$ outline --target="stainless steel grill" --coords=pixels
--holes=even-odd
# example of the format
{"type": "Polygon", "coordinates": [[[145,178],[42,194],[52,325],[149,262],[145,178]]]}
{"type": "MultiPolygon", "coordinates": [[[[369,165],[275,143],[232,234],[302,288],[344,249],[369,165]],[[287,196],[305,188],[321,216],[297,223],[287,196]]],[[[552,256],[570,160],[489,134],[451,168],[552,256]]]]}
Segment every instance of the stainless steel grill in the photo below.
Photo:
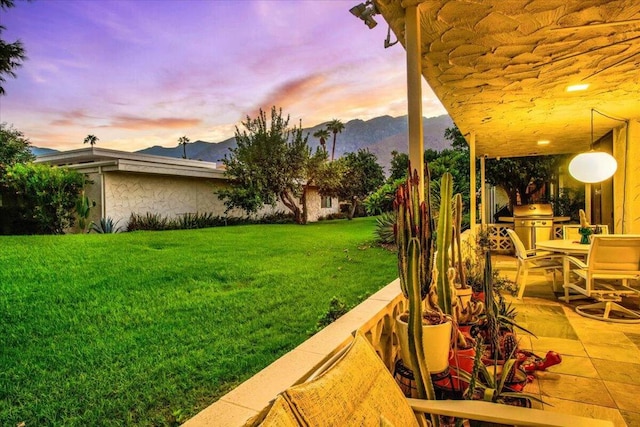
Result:
{"type": "Polygon", "coordinates": [[[514,228],[516,233],[523,243],[527,250],[535,248],[536,241],[551,240],[553,237],[553,227],[554,221],[552,204],[532,204],[528,205],[513,206],[513,212],[514,228]]]}

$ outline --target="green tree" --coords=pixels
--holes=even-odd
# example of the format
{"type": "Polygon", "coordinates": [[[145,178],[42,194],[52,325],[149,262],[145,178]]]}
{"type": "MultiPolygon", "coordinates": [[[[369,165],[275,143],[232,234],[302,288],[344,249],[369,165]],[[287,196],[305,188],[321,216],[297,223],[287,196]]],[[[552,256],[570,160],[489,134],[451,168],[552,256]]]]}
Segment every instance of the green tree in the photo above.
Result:
{"type": "Polygon", "coordinates": [[[333,142],[331,156],[331,161],[333,161],[335,157],[335,148],[336,144],[337,134],[342,132],[345,128],[345,126],[341,121],[337,119],[333,119],[332,121],[327,124],[327,128],[333,135],[333,142]]]}
{"type": "Polygon", "coordinates": [[[52,167],[47,165],[30,163],[17,163],[6,168],[5,174],[0,179],[4,187],[13,193],[20,201],[16,212],[23,226],[23,231],[28,233],[51,234],[62,234],[66,228],[73,226],[76,202],[85,182],[85,177],[76,171],[64,168],[52,167]]]}
{"type": "Polygon", "coordinates": [[[178,144],[183,146],[183,154],[182,158],[185,159],[187,159],[186,148],[187,143],[191,142],[190,141],[189,137],[183,136],[178,139],[178,144]]]}
{"type": "MultiPolygon", "coordinates": [[[[397,180],[406,178],[409,161],[408,153],[401,153],[395,150],[391,152],[392,156],[390,167],[390,176],[388,180],[389,182],[393,182],[397,180]]],[[[424,156],[423,156],[425,163],[430,163],[439,157],[440,153],[434,149],[428,148],[424,150],[424,156]]]]}
{"type": "Polygon", "coordinates": [[[348,219],[353,219],[358,205],[368,196],[384,183],[384,175],[382,167],[378,164],[376,155],[365,149],[359,149],[357,153],[347,153],[343,157],[337,161],[342,164],[342,176],[337,196],[344,200],[349,200],[351,204],[351,208],[348,214],[348,219]]]}
{"type": "Polygon", "coordinates": [[[329,138],[330,134],[328,130],[323,128],[322,128],[313,133],[313,137],[318,138],[321,146],[324,151],[326,152],[326,140],[329,138]]]}
{"type": "Polygon", "coordinates": [[[24,163],[33,161],[35,157],[30,150],[30,143],[28,139],[24,137],[23,133],[4,123],[0,123],[0,176],[1,176],[3,168],[18,163],[24,163]]]}
{"type": "MultiPolygon", "coordinates": [[[[21,67],[23,62],[26,58],[24,48],[20,40],[10,43],[0,38],[0,95],[4,95],[5,91],[3,85],[6,80],[5,76],[16,78],[15,69],[21,67]]],[[[0,9],[4,11],[14,6],[14,0],[0,0],[0,9]]],[[[5,28],[5,27],[0,24],[0,37],[5,28]]]]}
{"type": "Polygon", "coordinates": [[[90,144],[91,148],[92,147],[99,141],[99,138],[92,134],[90,134],[86,136],[84,140],[84,144],[90,144]]]}
{"type": "Polygon", "coordinates": [[[297,201],[302,195],[303,185],[307,179],[308,164],[311,157],[311,151],[307,144],[308,135],[303,136],[302,126],[289,128],[289,116],[282,118],[282,111],[272,107],[270,121],[264,111],[260,110],[258,117],[253,119],[249,117],[243,122],[244,130],[236,129],[235,135],[237,147],[230,149],[231,154],[223,159],[223,163],[226,167],[226,175],[230,177],[232,184],[230,188],[220,191],[219,195],[229,210],[238,207],[248,213],[255,213],[266,204],[275,205],[279,199],[292,213],[297,223],[304,223],[304,217],[297,201]]]}
{"type": "Polygon", "coordinates": [[[501,187],[506,191],[509,197],[509,203],[511,208],[517,204],[519,195],[521,204],[527,204],[531,202],[531,196],[553,179],[557,172],[560,165],[565,161],[566,157],[561,155],[555,155],[551,156],[531,156],[514,158],[488,159],[486,162],[486,180],[489,184],[501,187]]]}

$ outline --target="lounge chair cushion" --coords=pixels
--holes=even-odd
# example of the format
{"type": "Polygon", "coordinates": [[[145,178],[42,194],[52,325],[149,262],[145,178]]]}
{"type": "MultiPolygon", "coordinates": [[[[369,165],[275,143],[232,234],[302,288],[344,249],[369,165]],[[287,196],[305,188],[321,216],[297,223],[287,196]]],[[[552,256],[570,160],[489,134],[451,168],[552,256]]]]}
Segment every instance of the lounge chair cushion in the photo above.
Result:
{"type": "Polygon", "coordinates": [[[415,415],[399,387],[368,341],[362,335],[357,335],[347,352],[330,368],[312,381],[291,388],[285,391],[283,395],[302,425],[307,425],[317,427],[343,425],[379,425],[381,419],[392,425],[407,427],[418,425],[415,415]]]}
{"type": "Polygon", "coordinates": [[[282,396],[278,396],[275,400],[266,417],[260,425],[264,427],[297,427],[299,424],[289,405],[282,396]]]}

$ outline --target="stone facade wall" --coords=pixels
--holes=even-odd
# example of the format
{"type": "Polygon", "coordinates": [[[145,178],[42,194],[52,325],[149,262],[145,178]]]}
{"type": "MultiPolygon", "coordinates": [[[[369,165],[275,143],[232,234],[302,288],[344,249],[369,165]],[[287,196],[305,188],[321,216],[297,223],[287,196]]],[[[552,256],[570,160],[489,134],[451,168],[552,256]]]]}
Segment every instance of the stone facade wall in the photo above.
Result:
{"type": "Polygon", "coordinates": [[[339,213],[340,211],[338,198],[331,198],[331,207],[325,208],[322,207],[322,197],[317,191],[311,190],[307,196],[308,216],[308,222],[315,222],[332,214],[339,213]]]}
{"type": "MultiPolygon", "coordinates": [[[[115,172],[104,173],[105,187],[105,204],[104,215],[118,222],[119,226],[126,227],[131,213],[144,214],[148,212],[155,213],[170,217],[177,217],[187,213],[211,213],[221,216],[225,215],[225,207],[223,201],[218,198],[217,191],[226,185],[225,180],[213,179],[115,172]]],[[[331,213],[339,211],[337,200],[332,201],[332,208],[324,209],[320,208],[320,195],[313,191],[308,197],[309,215],[309,221],[315,221],[331,213]]],[[[287,208],[279,202],[275,207],[267,206],[255,215],[258,217],[279,212],[288,212],[287,208]]],[[[247,216],[240,210],[234,210],[227,214],[231,217],[247,216]]],[[[92,178],[95,186],[99,186],[100,181],[99,177],[92,178]]]]}

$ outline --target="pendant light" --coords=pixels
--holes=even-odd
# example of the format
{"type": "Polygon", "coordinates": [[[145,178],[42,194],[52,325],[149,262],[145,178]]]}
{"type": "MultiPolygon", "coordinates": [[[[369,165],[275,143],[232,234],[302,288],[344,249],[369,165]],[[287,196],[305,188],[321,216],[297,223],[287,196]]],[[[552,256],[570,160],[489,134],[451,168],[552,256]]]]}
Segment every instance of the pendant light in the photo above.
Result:
{"type": "Polygon", "coordinates": [[[591,108],[591,143],[589,152],[579,154],[573,158],[569,164],[569,173],[577,180],[584,183],[599,183],[611,177],[616,171],[617,167],[617,163],[614,157],[608,153],[593,150],[594,138],[594,127],[593,123],[595,110],[591,108]]]}

